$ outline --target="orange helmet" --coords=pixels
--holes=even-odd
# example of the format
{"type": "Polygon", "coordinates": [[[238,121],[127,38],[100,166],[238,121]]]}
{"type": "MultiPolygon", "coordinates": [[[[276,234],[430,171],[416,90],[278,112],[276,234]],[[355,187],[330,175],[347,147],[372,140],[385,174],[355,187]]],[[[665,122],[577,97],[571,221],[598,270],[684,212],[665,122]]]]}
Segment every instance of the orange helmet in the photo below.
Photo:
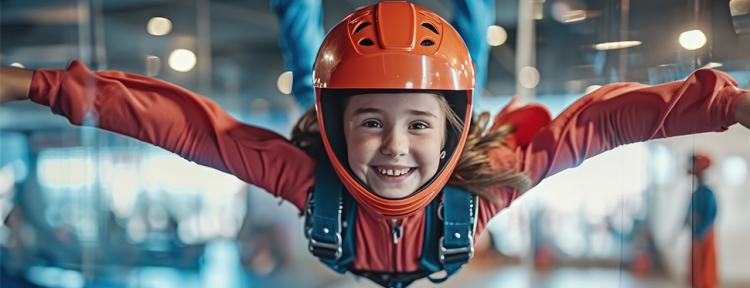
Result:
{"type": "Polygon", "coordinates": [[[711,158],[707,154],[700,152],[695,152],[690,159],[690,168],[688,171],[689,174],[698,176],[703,174],[704,171],[710,167],[712,163],[711,158]]]}
{"type": "Polygon", "coordinates": [[[445,20],[433,12],[406,1],[387,1],[363,8],[346,17],[327,34],[318,53],[314,66],[313,81],[316,93],[317,116],[326,152],[335,171],[343,184],[357,202],[385,216],[396,217],[406,216],[427,206],[439,193],[448,181],[457,162],[466,138],[471,117],[471,101],[474,84],[474,68],[466,45],[455,29],[445,20]],[[443,160],[437,174],[427,183],[412,195],[402,199],[386,199],[371,192],[366,185],[353,176],[346,162],[346,147],[343,136],[341,121],[343,109],[341,100],[349,96],[364,93],[364,91],[399,92],[429,92],[442,95],[464,122],[464,127],[459,131],[447,131],[446,151],[451,155],[443,160]]]}

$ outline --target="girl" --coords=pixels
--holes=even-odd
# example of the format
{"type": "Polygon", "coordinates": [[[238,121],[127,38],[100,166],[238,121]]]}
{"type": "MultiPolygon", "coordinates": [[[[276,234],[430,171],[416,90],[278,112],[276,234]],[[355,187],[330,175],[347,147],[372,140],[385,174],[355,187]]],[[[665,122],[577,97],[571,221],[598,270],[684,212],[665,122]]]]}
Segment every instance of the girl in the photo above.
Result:
{"type": "Polygon", "coordinates": [[[488,129],[489,116],[485,112],[472,121],[471,96],[474,80],[473,65],[462,39],[446,21],[432,12],[408,2],[387,1],[358,10],[336,25],[324,39],[314,66],[316,109],[306,114],[295,127],[291,141],[269,131],[237,122],[212,102],[189,91],[155,79],[115,71],[93,72],[77,61],[64,70],[26,70],[3,67],[0,101],[27,99],[46,106],[78,126],[89,113],[98,116],[96,126],[163,147],[193,161],[230,173],[296,205],[305,215],[311,251],[334,270],[362,275],[384,286],[403,286],[441,270],[452,273],[470,258],[472,241],[483,229],[486,223],[525,191],[547,177],[605,151],[624,144],[679,135],[723,130],[737,122],[750,126],[750,92],[738,89],[729,75],[713,70],[698,70],[685,80],[654,86],[626,83],[609,84],[579,99],[552,121],[543,106],[507,106],[488,129]]]}

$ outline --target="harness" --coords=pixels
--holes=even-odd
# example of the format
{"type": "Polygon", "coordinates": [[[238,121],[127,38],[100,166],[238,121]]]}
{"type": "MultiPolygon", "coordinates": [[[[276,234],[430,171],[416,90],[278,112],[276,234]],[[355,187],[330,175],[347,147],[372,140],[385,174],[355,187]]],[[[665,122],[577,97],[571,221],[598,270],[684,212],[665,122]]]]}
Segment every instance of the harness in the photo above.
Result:
{"type": "Polygon", "coordinates": [[[380,272],[352,270],[351,266],[356,256],[354,228],[357,211],[357,203],[344,188],[331,166],[327,158],[321,156],[316,165],[315,187],[308,196],[305,212],[305,234],[309,241],[309,251],[336,272],[343,274],[348,271],[367,278],[385,287],[406,287],[414,281],[425,277],[434,283],[440,283],[446,280],[468,262],[473,255],[473,238],[476,226],[476,217],[478,209],[477,196],[454,186],[446,186],[438,197],[426,207],[423,244],[419,261],[420,270],[412,272],[380,272]],[[445,270],[444,278],[434,278],[429,275],[445,270]]]}

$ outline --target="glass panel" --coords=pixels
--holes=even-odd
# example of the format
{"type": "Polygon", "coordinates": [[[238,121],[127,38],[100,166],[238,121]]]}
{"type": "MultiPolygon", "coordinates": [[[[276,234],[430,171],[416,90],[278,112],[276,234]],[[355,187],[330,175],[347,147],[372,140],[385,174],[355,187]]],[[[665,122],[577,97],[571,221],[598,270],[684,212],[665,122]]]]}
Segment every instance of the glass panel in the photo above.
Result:
{"type": "MultiPolygon", "coordinates": [[[[267,155],[257,151],[286,145],[284,141],[259,140],[273,132],[287,138],[298,120],[314,103],[312,62],[325,33],[355,9],[375,1],[89,0],[31,1],[0,0],[0,65],[35,69],[64,69],[76,58],[93,71],[113,70],[132,74],[101,72],[97,81],[82,76],[35,78],[35,88],[64,79],[65,85],[51,85],[33,101],[17,101],[0,104],[0,281],[10,287],[36,285],[44,287],[211,287],[373,285],[350,274],[336,275],[309,254],[298,207],[246,181],[270,181],[285,176],[255,169],[252,178],[239,172],[257,165],[291,171],[310,160],[300,156],[289,162],[280,162],[291,155],[267,155]],[[216,120],[224,111],[238,122],[216,120]],[[165,81],[183,88],[169,88],[153,81],[165,81]],[[248,134],[244,125],[265,128],[248,134]],[[214,105],[189,99],[209,99],[214,105]]],[[[451,21],[468,46],[479,77],[473,100],[475,114],[490,111],[492,120],[515,96],[519,104],[542,103],[560,123],[574,123],[563,130],[559,125],[538,134],[536,152],[552,151],[571,159],[544,159],[529,165],[569,163],[497,214],[478,238],[473,261],[443,285],[447,286],[578,287],[683,287],[703,281],[736,287],[750,285],[747,269],[750,250],[743,245],[750,236],[747,188],[748,130],[741,126],[720,127],[715,120],[734,117],[725,97],[710,103],[721,107],[710,112],[698,109],[708,97],[687,98],[695,103],[682,106],[656,101],[680,92],[684,85],[635,93],[654,102],[629,100],[604,102],[616,93],[613,85],[657,85],[687,79],[698,68],[716,69],[734,78],[738,89],[750,89],[749,1],[522,0],[518,1],[466,0],[436,1],[412,1],[451,21]],[[669,136],[708,123],[719,133],[706,133],[621,145],[625,139],[669,136]],[[695,155],[710,157],[710,168],[691,174],[695,155]],[[566,110],[577,101],[594,101],[582,114],[566,110]],[[645,131],[628,130],[644,122],[669,125],[645,131]],[[598,139],[605,143],[607,152],[595,151],[598,139]],[[572,141],[573,146],[554,146],[555,140],[572,141]],[[610,113],[595,113],[616,106],[610,113]],[[579,134],[554,135],[575,130],[579,134]]],[[[708,91],[728,84],[703,77],[697,90],[708,91]]],[[[499,161],[526,161],[531,154],[519,151],[514,160],[512,151],[499,161]]],[[[277,196],[299,188],[275,185],[277,196]]],[[[385,251],[378,259],[367,263],[390,263],[385,251]]],[[[0,78],[0,91],[10,83],[0,78]]]]}

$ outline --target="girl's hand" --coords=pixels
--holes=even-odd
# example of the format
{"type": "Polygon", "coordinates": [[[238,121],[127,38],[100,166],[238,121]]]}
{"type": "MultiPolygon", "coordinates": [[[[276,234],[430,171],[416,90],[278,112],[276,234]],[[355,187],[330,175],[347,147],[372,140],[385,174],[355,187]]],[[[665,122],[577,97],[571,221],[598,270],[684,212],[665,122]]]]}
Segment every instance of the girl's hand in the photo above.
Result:
{"type": "Polygon", "coordinates": [[[742,94],[741,98],[739,101],[737,108],[735,112],[735,119],[746,128],[750,129],[750,92],[745,92],[747,93],[742,94]]]}
{"type": "Polygon", "coordinates": [[[30,70],[12,67],[0,67],[0,104],[11,101],[28,99],[28,94],[33,74],[33,70],[30,70]]]}

